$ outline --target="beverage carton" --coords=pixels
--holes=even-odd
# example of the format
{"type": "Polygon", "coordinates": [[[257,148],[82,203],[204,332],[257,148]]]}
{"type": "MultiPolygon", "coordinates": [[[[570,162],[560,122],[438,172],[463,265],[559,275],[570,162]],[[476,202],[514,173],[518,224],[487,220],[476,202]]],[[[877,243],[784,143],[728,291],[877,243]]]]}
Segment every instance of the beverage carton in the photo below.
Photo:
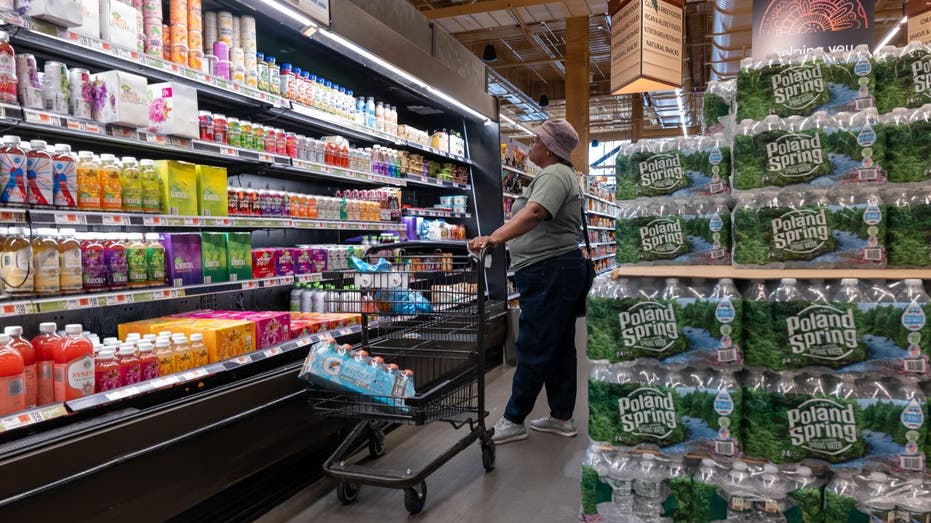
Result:
{"type": "Polygon", "coordinates": [[[200,216],[228,216],[227,172],[226,168],[201,165],[196,165],[197,204],[200,216]]]}
{"type": "Polygon", "coordinates": [[[254,326],[251,322],[244,320],[203,318],[199,319],[190,319],[184,322],[176,324],[174,329],[187,335],[195,333],[202,333],[204,337],[204,342],[208,349],[209,362],[214,363],[256,350],[254,334],[254,326]]]}
{"type": "Polygon", "coordinates": [[[639,201],[621,205],[616,225],[617,262],[627,264],[681,264],[730,265],[731,255],[730,249],[731,227],[730,210],[726,201],[720,197],[694,200],[678,199],[653,202],[639,201]]]}
{"type": "Polygon", "coordinates": [[[149,106],[149,131],[159,134],[195,139],[199,138],[199,126],[197,121],[190,116],[198,114],[197,93],[195,89],[175,82],[149,84],[147,90],[149,106]]]}
{"type": "Polygon", "coordinates": [[[201,240],[201,252],[203,279],[203,283],[214,283],[229,281],[228,265],[227,238],[227,233],[200,232],[201,240]]]}
{"type": "Polygon", "coordinates": [[[275,274],[279,276],[288,276],[294,274],[294,265],[296,260],[294,256],[294,250],[289,248],[281,248],[273,250],[275,274]]]}
{"type": "Polygon", "coordinates": [[[159,160],[154,163],[161,181],[162,192],[161,205],[161,212],[164,214],[190,216],[198,216],[197,182],[196,165],[191,163],[169,160],[159,160]]]}
{"type": "MultiPolygon", "coordinates": [[[[91,82],[93,94],[92,112],[94,119],[102,123],[109,123],[134,128],[144,127],[148,125],[147,81],[144,77],[122,71],[106,71],[91,75],[91,82]]],[[[110,5],[118,6],[119,11],[128,9],[133,17],[135,13],[134,7],[122,3],[117,0],[111,0],[110,5]]],[[[135,29],[133,29],[131,46],[135,46],[135,29]]]]}
{"type": "Polygon", "coordinates": [[[162,237],[166,252],[167,270],[168,280],[172,286],[198,285],[203,283],[201,248],[201,238],[199,234],[193,233],[165,233],[162,237]]]}
{"type": "Polygon", "coordinates": [[[276,275],[275,253],[276,249],[252,249],[251,259],[252,261],[252,278],[268,278],[276,275]]]}
{"type": "Polygon", "coordinates": [[[229,274],[229,280],[234,281],[247,280],[252,278],[252,250],[251,233],[247,232],[228,232],[227,235],[227,266],[229,274]]]}

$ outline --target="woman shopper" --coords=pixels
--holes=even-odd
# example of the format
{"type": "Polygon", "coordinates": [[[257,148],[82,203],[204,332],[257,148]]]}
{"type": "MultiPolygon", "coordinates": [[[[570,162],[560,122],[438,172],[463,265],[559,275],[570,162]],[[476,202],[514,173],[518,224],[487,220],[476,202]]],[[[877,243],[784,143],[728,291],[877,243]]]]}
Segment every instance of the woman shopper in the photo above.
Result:
{"type": "Polygon", "coordinates": [[[578,145],[578,134],[568,122],[562,119],[552,119],[535,128],[529,160],[543,169],[512,206],[513,218],[488,236],[475,237],[468,245],[475,252],[484,247],[508,243],[521,309],[516,350],[517,367],[513,378],[512,393],[502,418],[495,423],[493,440],[499,444],[525,439],[528,435],[524,422],[532,410],[541,389],[545,387],[550,410],[549,416],[530,421],[530,428],[569,437],[577,435],[572,417],[576,399],[577,365],[574,341],[577,305],[586,285],[587,269],[579,244],[581,221],[581,191],[570,160],[571,151],[578,145]]]}

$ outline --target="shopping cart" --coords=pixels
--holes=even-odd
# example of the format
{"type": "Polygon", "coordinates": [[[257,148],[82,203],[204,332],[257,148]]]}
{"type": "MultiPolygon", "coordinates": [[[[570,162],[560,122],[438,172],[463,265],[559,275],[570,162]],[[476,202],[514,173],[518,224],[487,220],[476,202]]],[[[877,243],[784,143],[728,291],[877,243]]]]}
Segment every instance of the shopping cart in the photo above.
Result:
{"type": "Polygon", "coordinates": [[[488,319],[504,314],[506,303],[490,303],[486,298],[485,271],[486,251],[477,256],[470,255],[461,242],[407,242],[370,248],[364,258],[372,264],[382,257],[391,263],[391,271],[378,273],[356,272],[342,273],[343,287],[338,299],[327,304],[329,310],[362,313],[362,341],[358,348],[367,351],[371,358],[382,357],[385,363],[412,370],[417,394],[400,402],[397,398],[347,393],[311,386],[309,403],[317,414],[359,420],[324,465],[323,472],[337,480],[337,496],[343,504],[357,501],[361,485],[403,489],[406,509],[412,514],[422,511],[426,498],[426,477],[475,441],[480,441],[483,467],[490,472],[495,466],[495,447],[492,439],[493,429],[485,425],[485,350],[488,319]],[[423,425],[432,422],[447,422],[456,430],[468,427],[467,434],[419,470],[402,472],[381,471],[365,463],[350,463],[348,458],[367,447],[371,458],[384,454],[384,428],[391,424],[423,425]]]}

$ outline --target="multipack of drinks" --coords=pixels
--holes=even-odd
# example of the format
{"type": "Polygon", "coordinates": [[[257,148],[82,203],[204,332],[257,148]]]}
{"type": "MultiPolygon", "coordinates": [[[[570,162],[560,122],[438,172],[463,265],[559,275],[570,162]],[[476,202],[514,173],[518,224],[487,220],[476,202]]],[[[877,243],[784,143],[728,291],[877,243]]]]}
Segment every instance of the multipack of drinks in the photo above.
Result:
{"type": "Polygon", "coordinates": [[[926,184],[912,183],[886,187],[881,194],[888,214],[887,246],[888,250],[888,266],[893,267],[912,267],[919,268],[931,266],[931,188],[926,184]]]}
{"type": "Polygon", "coordinates": [[[611,280],[609,275],[601,275],[595,279],[592,289],[587,299],[588,357],[592,361],[613,363],[634,361],[640,358],[651,358],[664,362],[725,369],[739,369],[743,363],[743,325],[742,298],[732,279],[725,279],[715,282],[669,278],[663,283],[647,278],[611,280]]]}
{"type": "Polygon", "coordinates": [[[887,232],[886,205],[882,202],[878,188],[856,187],[848,189],[769,190],[740,193],[733,213],[734,265],[741,267],[805,268],[881,268],[887,265],[886,236],[887,232]]]}
{"type": "Polygon", "coordinates": [[[731,155],[730,141],[721,132],[711,136],[656,140],[641,140],[623,147],[616,158],[616,169],[617,179],[616,194],[617,200],[629,200],[641,197],[664,196],[669,195],[679,197],[730,193],[731,155]]]}
{"type": "Polygon", "coordinates": [[[718,81],[708,81],[703,97],[702,112],[702,131],[704,135],[711,135],[721,132],[728,132],[733,128],[735,115],[734,108],[734,103],[736,95],[736,80],[718,81]]]}
{"type": "Polygon", "coordinates": [[[400,370],[397,364],[387,363],[379,356],[370,357],[366,351],[359,349],[354,351],[350,345],[339,345],[332,337],[328,337],[312,346],[299,374],[300,378],[325,388],[366,395],[372,400],[389,406],[404,407],[404,399],[415,396],[413,370],[400,370]]]}
{"type": "Polygon", "coordinates": [[[882,114],[901,107],[916,108],[931,102],[931,48],[920,42],[914,41],[903,47],[884,47],[875,54],[874,64],[876,81],[880,92],[877,101],[877,107],[882,114]]]}
{"type": "Polygon", "coordinates": [[[624,264],[727,265],[731,263],[731,213],[727,197],[695,199],[670,199],[641,200],[619,205],[616,225],[617,261],[624,264]]]}
{"type": "Polygon", "coordinates": [[[871,472],[837,471],[825,489],[825,498],[824,519],[825,523],[844,523],[857,521],[923,523],[931,520],[931,482],[925,477],[917,477],[913,475],[902,476],[875,471],[871,472]]]}

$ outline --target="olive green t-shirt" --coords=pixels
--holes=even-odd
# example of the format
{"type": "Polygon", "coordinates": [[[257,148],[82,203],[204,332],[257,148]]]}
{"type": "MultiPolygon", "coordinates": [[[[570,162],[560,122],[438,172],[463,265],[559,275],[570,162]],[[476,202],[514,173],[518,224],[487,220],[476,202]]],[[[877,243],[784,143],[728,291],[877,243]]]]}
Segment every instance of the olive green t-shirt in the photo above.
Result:
{"type": "Polygon", "coordinates": [[[508,242],[513,270],[518,270],[543,260],[564,254],[579,248],[581,221],[581,191],[575,174],[571,168],[562,164],[554,164],[543,169],[525,189],[523,193],[512,205],[512,216],[514,216],[530,202],[534,202],[544,207],[551,215],[552,219],[544,221],[527,233],[508,242]]]}

